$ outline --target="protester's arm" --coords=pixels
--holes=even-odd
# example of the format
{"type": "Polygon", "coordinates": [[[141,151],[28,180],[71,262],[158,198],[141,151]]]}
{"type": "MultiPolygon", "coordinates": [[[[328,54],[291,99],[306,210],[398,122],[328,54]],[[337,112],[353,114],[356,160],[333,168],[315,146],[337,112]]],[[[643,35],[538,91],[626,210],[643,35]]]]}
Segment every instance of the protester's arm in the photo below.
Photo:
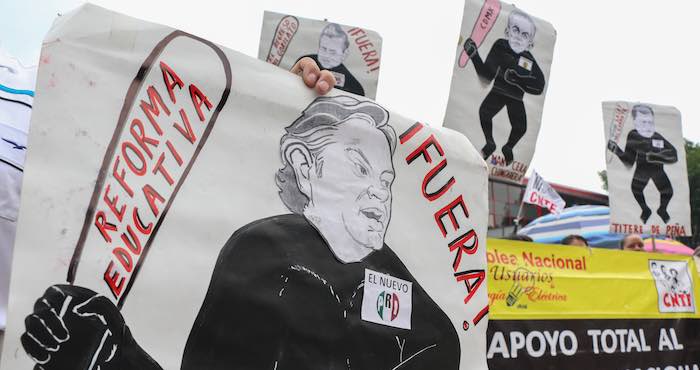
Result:
{"type": "Polygon", "coordinates": [[[335,86],[336,82],[335,78],[332,73],[326,70],[321,70],[315,61],[311,58],[307,57],[303,57],[297,61],[290,72],[300,75],[307,87],[312,88],[320,95],[324,95],[330,91],[335,86]]]}

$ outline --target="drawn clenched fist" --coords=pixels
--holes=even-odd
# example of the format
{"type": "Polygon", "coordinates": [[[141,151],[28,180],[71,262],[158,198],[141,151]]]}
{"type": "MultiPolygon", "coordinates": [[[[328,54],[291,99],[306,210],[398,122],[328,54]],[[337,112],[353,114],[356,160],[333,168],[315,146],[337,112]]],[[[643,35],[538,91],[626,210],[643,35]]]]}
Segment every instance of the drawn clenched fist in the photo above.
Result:
{"type": "Polygon", "coordinates": [[[471,58],[477,53],[478,49],[477,44],[471,38],[467,38],[465,41],[464,45],[464,49],[467,54],[471,58]]]}
{"type": "Polygon", "coordinates": [[[612,140],[609,140],[607,145],[607,149],[612,152],[616,154],[621,153],[622,151],[618,145],[617,143],[612,140]]]}
{"type": "Polygon", "coordinates": [[[509,83],[516,86],[520,87],[521,83],[521,77],[514,69],[508,68],[504,73],[504,79],[509,83]]]}
{"type": "Polygon", "coordinates": [[[34,312],[25,319],[26,332],[21,336],[21,342],[26,352],[36,363],[34,369],[53,370],[97,370],[121,369],[116,360],[120,353],[120,347],[126,339],[132,338],[117,307],[105,297],[85,288],[66,285],[52,285],[35,303],[34,312]]]}

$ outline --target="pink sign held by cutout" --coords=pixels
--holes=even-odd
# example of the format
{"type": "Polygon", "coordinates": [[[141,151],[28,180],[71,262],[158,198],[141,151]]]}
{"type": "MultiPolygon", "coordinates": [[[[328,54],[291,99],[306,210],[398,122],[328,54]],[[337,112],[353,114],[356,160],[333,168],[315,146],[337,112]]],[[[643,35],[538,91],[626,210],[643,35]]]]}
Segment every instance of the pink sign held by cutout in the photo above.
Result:
{"type": "MultiPolygon", "coordinates": [[[[475,42],[477,46],[480,46],[490,31],[493,27],[501,9],[501,4],[499,0],[485,0],[478,18],[474,25],[470,38],[475,42]]],[[[465,50],[462,50],[459,59],[459,67],[464,68],[469,60],[469,56],[465,50]]]]}

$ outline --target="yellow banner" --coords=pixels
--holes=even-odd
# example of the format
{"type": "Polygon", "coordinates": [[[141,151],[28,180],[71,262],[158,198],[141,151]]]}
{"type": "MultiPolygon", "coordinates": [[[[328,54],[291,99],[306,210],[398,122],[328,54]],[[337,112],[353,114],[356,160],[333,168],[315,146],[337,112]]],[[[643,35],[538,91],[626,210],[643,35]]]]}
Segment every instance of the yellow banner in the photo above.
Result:
{"type": "Polygon", "coordinates": [[[487,248],[488,268],[488,286],[490,306],[490,317],[495,320],[617,318],[699,318],[696,299],[700,293],[696,265],[692,257],[663,254],[532,243],[494,239],[489,239],[487,248]]]}

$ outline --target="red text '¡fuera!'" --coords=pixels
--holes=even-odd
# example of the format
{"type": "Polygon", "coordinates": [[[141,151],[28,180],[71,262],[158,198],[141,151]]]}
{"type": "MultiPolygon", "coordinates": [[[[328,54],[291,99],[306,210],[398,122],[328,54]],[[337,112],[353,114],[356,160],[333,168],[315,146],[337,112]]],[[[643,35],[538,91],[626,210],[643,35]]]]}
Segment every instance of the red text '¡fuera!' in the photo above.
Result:
{"type": "MultiPolygon", "coordinates": [[[[485,278],[485,269],[470,269],[463,265],[464,259],[472,257],[479,249],[479,237],[468,221],[470,214],[464,195],[460,194],[447,198],[448,191],[456,184],[456,179],[449,174],[448,163],[445,153],[440,143],[434,134],[430,134],[421,141],[417,137],[423,128],[424,124],[416,123],[400,135],[400,145],[415,144],[415,149],[411,151],[405,159],[408,165],[417,164],[416,160],[420,158],[431,167],[426,173],[422,182],[421,193],[428,202],[437,204],[434,217],[439,235],[447,241],[447,247],[454,256],[452,267],[454,278],[457,283],[464,284],[466,292],[463,302],[467,305],[475,294],[481,288],[485,278]],[[442,178],[450,177],[444,182],[440,182],[437,177],[442,173],[442,178]]],[[[479,310],[471,321],[475,326],[488,312],[488,305],[479,310]]]]}

